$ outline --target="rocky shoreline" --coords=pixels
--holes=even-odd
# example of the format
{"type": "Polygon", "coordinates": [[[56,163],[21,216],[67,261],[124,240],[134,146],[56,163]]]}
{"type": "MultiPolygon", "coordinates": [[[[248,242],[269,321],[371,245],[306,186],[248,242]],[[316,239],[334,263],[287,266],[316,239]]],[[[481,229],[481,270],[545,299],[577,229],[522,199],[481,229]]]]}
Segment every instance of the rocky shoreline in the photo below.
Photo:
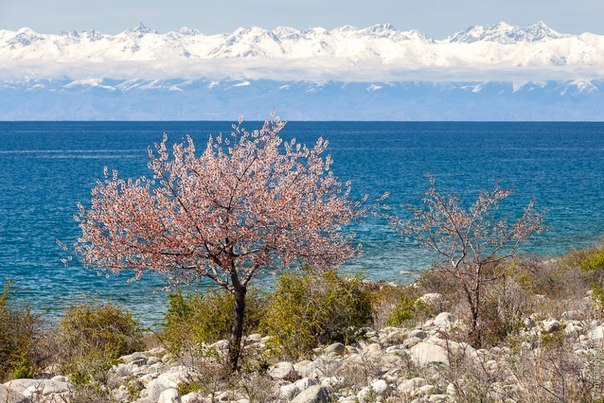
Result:
{"type": "MultiPolygon", "coordinates": [[[[602,344],[604,336],[604,322],[597,320],[581,320],[582,312],[566,311],[558,318],[538,318],[534,316],[525,317],[515,345],[475,349],[467,343],[455,340],[464,323],[446,311],[413,327],[388,327],[377,331],[367,330],[362,341],[347,345],[336,343],[316,349],[311,359],[267,363],[265,371],[248,374],[248,389],[239,387],[228,390],[217,389],[208,394],[187,390],[182,385],[194,385],[208,376],[203,370],[174,356],[161,347],[121,357],[120,362],[108,371],[111,398],[117,402],[160,403],[227,402],[249,403],[259,401],[306,403],[317,402],[445,402],[468,401],[466,393],[474,388],[488,387],[487,395],[494,401],[521,402],[531,392],[518,367],[520,361],[529,372],[532,364],[537,368],[552,345],[559,345],[564,356],[580,367],[578,371],[592,371],[591,376],[604,376],[593,373],[593,368],[604,368],[602,344]],[[264,400],[252,397],[254,388],[260,388],[264,400]]],[[[8,403],[50,403],[71,401],[75,387],[67,376],[58,375],[47,379],[16,379],[0,385],[0,401],[8,403]]],[[[245,338],[246,350],[252,354],[263,354],[270,338],[253,333],[245,338]]],[[[222,340],[206,347],[214,353],[207,361],[218,360],[226,353],[228,341],[222,340]]],[[[440,295],[432,293],[421,297],[426,302],[436,302],[440,295]]],[[[591,297],[586,295],[585,302],[590,303],[591,297]]],[[[548,389],[548,383],[538,386],[548,389]]]]}

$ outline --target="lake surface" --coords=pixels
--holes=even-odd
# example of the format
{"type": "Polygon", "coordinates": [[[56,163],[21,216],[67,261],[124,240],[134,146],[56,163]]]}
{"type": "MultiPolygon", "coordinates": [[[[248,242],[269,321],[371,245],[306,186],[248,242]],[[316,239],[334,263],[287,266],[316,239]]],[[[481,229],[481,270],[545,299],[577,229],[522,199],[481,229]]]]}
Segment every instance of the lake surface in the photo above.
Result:
{"type": "MultiPolygon", "coordinates": [[[[395,211],[403,211],[406,204],[417,203],[427,186],[426,171],[434,175],[442,188],[455,191],[469,202],[482,189],[490,188],[498,181],[516,192],[504,205],[506,214],[515,215],[532,199],[536,199],[539,207],[546,209],[547,232],[529,244],[523,252],[555,256],[571,248],[594,244],[604,233],[604,123],[462,123],[344,122],[289,122],[283,134],[310,146],[320,135],[330,140],[329,150],[334,160],[333,169],[342,180],[352,180],[353,196],[376,198],[387,191],[391,192],[389,203],[395,211]]],[[[111,299],[134,309],[147,324],[156,323],[166,307],[162,277],[148,276],[133,284],[126,283],[128,275],[106,277],[82,268],[76,263],[66,267],[59,261],[65,255],[55,241],[73,243],[79,229],[73,219],[77,202],[87,203],[96,179],[101,178],[104,166],[117,169],[123,178],[147,174],[147,147],[160,140],[164,131],[177,142],[189,133],[201,149],[208,136],[230,131],[231,122],[0,122],[0,281],[15,280],[19,296],[35,308],[56,315],[66,306],[83,298],[111,299]]],[[[415,273],[429,265],[429,257],[390,230],[386,222],[373,219],[355,229],[365,254],[342,267],[348,271],[364,270],[367,278],[403,282],[411,281],[415,273]]],[[[252,122],[244,126],[251,128],[259,126],[252,122]]]]}

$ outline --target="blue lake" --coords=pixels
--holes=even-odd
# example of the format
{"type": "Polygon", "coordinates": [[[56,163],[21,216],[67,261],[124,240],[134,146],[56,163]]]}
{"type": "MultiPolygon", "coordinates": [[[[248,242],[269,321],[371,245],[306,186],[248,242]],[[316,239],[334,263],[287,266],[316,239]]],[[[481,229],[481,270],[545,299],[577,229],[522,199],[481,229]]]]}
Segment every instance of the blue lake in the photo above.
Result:
{"type": "MultiPolygon", "coordinates": [[[[482,189],[490,188],[498,181],[516,192],[505,204],[506,212],[515,215],[533,198],[545,211],[548,231],[526,247],[523,252],[552,255],[597,242],[604,233],[604,123],[482,123],[332,122],[289,122],[284,135],[310,145],[321,135],[330,141],[329,149],[334,161],[333,169],[342,180],[351,180],[355,198],[366,194],[375,199],[386,191],[392,192],[388,203],[401,212],[407,203],[417,203],[426,187],[426,170],[434,175],[442,188],[456,192],[469,201],[482,189]]],[[[26,300],[36,309],[55,315],[68,305],[83,298],[111,299],[134,309],[147,324],[155,323],[166,308],[162,277],[149,276],[134,284],[127,284],[127,275],[107,278],[73,264],[66,268],[60,261],[64,254],[55,241],[72,243],[79,230],[73,219],[77,201],[87,203],[96,179],[101,178],[104,166],[117,169],[123,178],[147,174],[147,147],[160,139],[165,131],[172,140],[180,140],[187,133],[199,144],[205,143],[208,135],[229,132],[232,122],[0,122],[0,281],[15,280],[19,298],[26,300]]],[[[348,271],[364,270],[367,278],[401,282],[412,281],[414,273],[429,265],[429,257],[390,230],[386,222],[372,219],[355,229],[358,241],[363,245],[364,255],[342,267],[348,271]]],[[[252,122],[245,126],[251,128],[259,126],[252,122]]]]}

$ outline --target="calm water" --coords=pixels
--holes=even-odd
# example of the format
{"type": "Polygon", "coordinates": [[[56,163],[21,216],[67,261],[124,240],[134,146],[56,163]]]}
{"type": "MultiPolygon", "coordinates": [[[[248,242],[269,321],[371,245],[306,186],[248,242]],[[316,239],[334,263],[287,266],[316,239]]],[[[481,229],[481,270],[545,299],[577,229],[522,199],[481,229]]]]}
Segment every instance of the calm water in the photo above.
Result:
{"type": "MultiPolygon", "coordinates": [[[[604,234],[604,123],[417,123],[289,122],[285,135],[310,145],[320,134],[329,139],[336,173],[343,180],[351,179],[356,197],[367,193],[376,198],[387,190],[391,192],[390,204],[397,210],[407,203],[417,201],[426,186],[425,172],[430,170],[442,186],[469,197],[499,181],[517,191],[507,205],[511,215],[533,198],[547,211],[546,222],[550,230],[527,247],[524,251],[548,255],[560,253],[570,248],[591,244],[604,234]]],[[[229,131],[231,122],[48,122],[0,123],[0,281],[14,279],[20,291],[19,296],[38,308],[54,315],[67,304],[84,297],[109,298],[135,308],[148,324],[157,321],[163,311],[165,295],[160,277],[147,277],[135,284],[126,284],[127,276],[106,278],[76,265],[65,267],[59,261],[64,255],[55,241],[73,242],[79,230],[72,217],[76,210],[76,201],[89,201],[89,192],[106,165],[119,171],[121,176],[137,176],[146,173],[147,146],[160,140],[163,132],[167,132],[174,141],[188,133],[200,144],[210,135],[229,131]]],[[[367,277],[402,282],[411,280],[414,272],[425,267],[428,261],[414,246],[401,239],[382,222],[371,221],[356,230],[364,251],[364,256],[344,266],[349,271],[365,269],[367,277]]]]}

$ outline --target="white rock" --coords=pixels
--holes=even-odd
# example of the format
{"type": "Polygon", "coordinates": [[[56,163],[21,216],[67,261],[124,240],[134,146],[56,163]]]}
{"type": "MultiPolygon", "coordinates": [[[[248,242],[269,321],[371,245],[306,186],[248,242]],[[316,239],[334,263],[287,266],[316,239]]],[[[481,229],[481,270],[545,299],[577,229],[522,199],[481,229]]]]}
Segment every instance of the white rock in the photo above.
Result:
{"type": "Polygon", "coordinates": [[[301,392],[301,389],[297,387],[297,385],[293,383],[285,385],[284,385],[280,387],[279,392],[279,397],[288,401],[290,400],[301,392]]]}
{"type": "Polygon", "coordinates": [[[313,379],[309,378],[302,378],[294,383],[299,390],[302,391],[312,386],[316,385],[316,383],[313,379]]]}
{"type": "Polygon", "coordinates": [[[129,395],[127,387],[124,385],[120,385],[118,389],[111,390],[111,394],[115,401],[119,401],[120,402],[129,400],[129,395]]]}
{"type": "Polygon", "coordinates": [[[369,396],[375,397],[379,397],[377,396],[384,397],[389,396],[392,390],[386,381],[380,379],[374,382],[370,385],[362,389],[357,395],[358,401],[364,402],[369,396]]]}
{"type": "Polygon", "coordinates": [[[430,363],[441,363],[447,365],[449,364],[448,355],[446,349],[440,346],[433,344],[425,342],[421,342],[413,346],[409,351],[410,355],[415,364],[420,366],[424,366],[430,363]]]}
{"type": "Polygon", "coordinates": [[[387,354],[383,356],[382,356],[380,360],[380,363],[383,370],[386,371],[390,369],[396,368],[400,368],[404,365],[404,361],[402,357],[394,354],[387,354]]]}
{"type": "Polygon", "coordinates": [[[428,395],[432,394],[435,390],[436,388],[432,385],[427,384],[427,385],[422,386],[417,389],[416,392],[419,395],[428,395]]]}
{"type": "Polygon", "coordinates": [[[572,324],[574,323],[569,323],[564,329],[564,334],[567,336],[572,336],[577,337],[583,330],[583,329],[580,325],[572,324]]]}
{"type": "Polygon", "coordinates": [[[444,299],[442,294],[438,293],[426,293],[416,300],[424,304],[433,309],[438,309],[440,308],[442,304],[444,299]]]}
{"type": "Polygon", "coordinates": [[[403,342],[407,337],[407,332],[403,330],[397,329],[396,330],[389,332],[383,339],[384,342],[388,345],[399,344],[403,342]]]}
{"type": "Polygon", "coordinates": [[[149,357],[147,361],[147,365],[153,365],[159,363],[161,363],[161,359],[157,358],[159,357],[151,356],[153,357],[149,357]]]}
{"type": "Polygon", "coordinates": [[[212,348],[214,348],[217,350],[227,350],[229,346],[229,341],[227,340],[220,340],[215,343],[209,346],[212,348]]]}
{"type": "Polygon", "coordinates": [[[414,346],[422,341],[423,340],[417,337],[410,337],[403,342],[402,346],[407,349],[408,349],[414,346]]]}
{"type": "Polygon", "coordinates": [[[139,379],[145,388],[147,388],[150,382],[158,377],[160,375],[157,373],[149,373],[140,377],[139,379]]]}
{"type": "Polygon", "coordinates": [[[549,320],[545,320],[542,322],[543,330],[546,332],[554,332],[560,329],[560,323],[558,320],[554,319],[547,319],[549,320]]]}
{"type": "Polygon", "coordinates": [[[168,388],[177,388],[180,383],[190,380],[191,376],[190,371],[186,367],[182,366],[172,368],[168,371],[159,375],[156,380],[168,388]]]}
{"type": "Polygon", "coordinates": [[[569,310],[571,311],[566,311],[562,313],[562,317],[565,319],[574,320],[578,320],[583,317],[584,313],[583,311],[577,310],[569,310]]]}
{"type": "Polygon", "coordinates": [[[177,390],[173,388],[171,388],[164,390],[160,395],[158,401],[158,403],[181,403],[180,395],[179,394],[177,390]]]}
{"type": "Polygon", "coordinates": [[[340,343],[334,343],[325,348],[325,352],[323,353],[327,354],[334,353],[338,355],[344,355],[346,352],[346,348],[344,344],[340,343]]]}
{"type": "Polygon", "coordinates": [[[17,379],[4,383],[4,387],[5,386],[12,390],[22,394],[29,388],[35,389],[39,389],[41,394],[43,387],[43,380],[22,378],[21,379],[17,379]]]}
{"type": "Polygon", "coordinates": [[[49,380],[44,383],[44,389],[43,387],[42,395],[46,396],[52,394],[58,394],[66,392],[69,390],[69,384],[66,382],[49,380]]]}
{"type": "Polygon", "coordinates": [[[292,363],[284,361],[285,362],[280,362],[271,367],[268,372],[268,375],[275,379],[290,380],[294,380],[299,377],[292,363]]]}
{"type": "Polygon", "coordinates": [[[196,392],[192,392],[190,393],[185,395],[181,397],[181,403],[204,403],[209,401],[209,400],[202,396],[200,393],[196,392]]]}
{"type": "Polygon", "coordinates": [[[330,386],[316,385],[310,387],[299,394],[290,402],[293,403],[330,403],[332,400],[333,390],[330,386]]]}
{"type": "Polygon", "coordinates": [[[155,379],[148,383],[148,384],[146,388],[147,392],[147,396],[153,401],[157,401],[164,390],[169,389],[169,386],[163,384],[159,379],[155,379]]]}
{"type": "Polygon", "coordinates": [[[245,341],[247,342],[245,343],[256,343],[262,341],[262,335],[255,333],[257,334],[252,334],[246,337],[245,341]]]}
{"type": "Polygon", "coordinates": [[[443,329],[449,329],[455,321],[455,316],[450,313],[446,312],[442,312],[435,317],[434,320],[433,325],[443,329]]]}
{"type": "Polygon", "coordinates": [[[599,325],[593,328],[589,334],[589,336],[592,340],[596,341],[600,341],[604,339],[604,326],[599,325]]]}
{"type": "Polygon", "coordinates": [[[385,353],[388,354],[392,354],[405,355],[404,347],[400,345],[393,345],[395,346],[390,346],[386,348],[385,353]]]}
{"type": "Polygon", "coordinates": [[[0,402],[5,403],[29,403],[30,400],[23,395],[5,386],[0,384],[0,402]]]}
{"type": "Polygon", "coordinates": [[[146,352],[149,355],[161,355],[165,353],[166,349],[163,347],[156,347],[152,349],[151,349],[146,352]]]}
{"type": "Polygon", "coordinates": [[[428,400],[431,402],[438,403],[443,402],[447,402],[451,401],[449,396],[445,394],[433,394],[428,397],[428,400]]]}
{"type": "Polygon", "coordinates": [[[369,345],[364,349],[365,354],[374,355],[380,354],[382,350],[382,346],[378,343],[373,343],[369,345]]]}
{"type": "Polygon", "coordinates": [[[307,377],[312,378],[316,377],[320,364],[319,360],[312,361],[304,360],[295,364],[294,363],[294,368],[299,375],[303,377],[307,377]]]}
{"type": "Polygon", "coordinates": [[[42,400],[40,399],[42,392],[43,384],[41,385],[37,385],[33,386],[33,385],[25,389],[22,393],[26,398],[33,400],[42,400]]]}
{"type": "Polygon", "coordinates": [[[323,386],[337,387],[341,385],[343,379],[336,376],[332,376],[330,377],[324,377],[320,378],[320,384],[323,386]]]}
{"type": "Polygon", "coordinates": [[[410,396],[414,395],[415,390],[427,384],[424,378],[416,377],[418,378],[414,378],[407,380],[403,381],[397,388],[400,393],[404,396],[410,396]]]}
{"type": "Polygon", "coordinates": [[[427,336],[426,332],[420,329],[414,329],[416,330],[412,330],[408,335],[408,338],[412,338],[414,337],[418,338],[422,340],[426,338],[427,336]]]}
{"type": "Polygon", "coordinates": [[[148,358],[143,353],[139,352],[135,352],[135,353],[121,357],[121,360],[126,364],[143,365],[147,363],[148,358]]]}

